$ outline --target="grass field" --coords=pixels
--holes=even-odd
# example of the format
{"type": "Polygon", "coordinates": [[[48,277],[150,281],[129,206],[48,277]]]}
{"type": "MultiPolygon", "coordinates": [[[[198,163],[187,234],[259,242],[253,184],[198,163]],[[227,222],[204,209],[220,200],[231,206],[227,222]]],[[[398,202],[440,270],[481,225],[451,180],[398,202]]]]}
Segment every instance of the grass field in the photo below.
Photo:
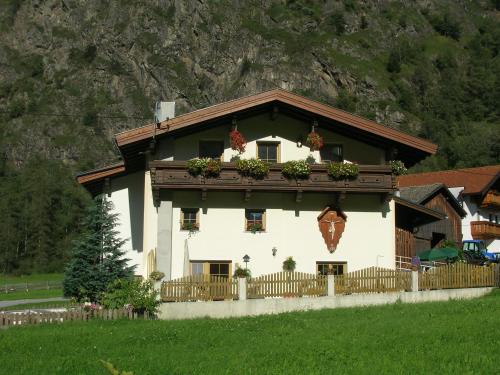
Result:
{"type": "Polygon", "coordinates": [[[0,301],[8,301],[12,300],[44,298],[61,297],[63,293],[61,288],[57,289],[53,289],[27,290],[29,291],[22,290],[18,290],[14,292],[4,293],[5,285],[18,284],[18,285],[28,283],[28,287],[31,284],[43,284],[49,282],[61,282],[63,279],[63,274],[37,274],[17,276],[4,275],[0,274],[0,301]]]}
{"type": "Polygon", "coordinates": [[[205,319],[186,321],[102,321],[66,323],[61,325],[52,325],[10,328],[0,332],[0,360],[2,373],[31,374],[106,374],[99,360],[107,360],[122,370],[133,371],[136,375],[147,374],[312,374],[351,373],[355,374],[432,373],[448,374],[499,373],[498,354],[500,350],[500,294],[498,290],[491,295],[476,300],[418,304],[400,304],[377,307],[327,310],[250,318],[215,320],[205,319]]]}

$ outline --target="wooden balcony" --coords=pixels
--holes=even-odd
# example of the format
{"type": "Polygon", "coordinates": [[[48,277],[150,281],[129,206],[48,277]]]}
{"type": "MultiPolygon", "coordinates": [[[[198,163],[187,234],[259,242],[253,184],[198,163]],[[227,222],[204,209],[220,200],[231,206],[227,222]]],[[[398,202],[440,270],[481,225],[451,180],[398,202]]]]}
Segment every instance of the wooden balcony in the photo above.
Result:
{"type": "Polygon", "coordinates": [[[500,193],[494,190],[490,190],[485,196],[480,206],[483,208],[500,209],[500,193]]]}
{"type": "Polygon", "coordinates": [[[500,224],[493,223],[488,221],[474,221],[470,223],[471,227],[471,234],[474,239],[483,239],[481,240],[490,239],[496,239],[500,238],[500,224]]]}
{"type": "Polygon", "coordinates": [[[335,181],[328,176],[325,165],[318,164],[311,166],[311,174],[307,180],[291,180],[284,177],[281,172],[282,164],[272,164],[268,176],[262,179],[241,176],[236,167],[236,163],[222,163],[222,169],[218,178],[207,178],[200,176],[191,176],[187,170],[187,163],[183,161],[152,161],[150,165],[153,191],[161,189],[179,190],[224,191],[244,191],[248,194],[252,191],[309,192],[341,192],[390,193],[395,190],[394,181],[390,166],[380,165],[360,165],[357,179],[335,181]]]}

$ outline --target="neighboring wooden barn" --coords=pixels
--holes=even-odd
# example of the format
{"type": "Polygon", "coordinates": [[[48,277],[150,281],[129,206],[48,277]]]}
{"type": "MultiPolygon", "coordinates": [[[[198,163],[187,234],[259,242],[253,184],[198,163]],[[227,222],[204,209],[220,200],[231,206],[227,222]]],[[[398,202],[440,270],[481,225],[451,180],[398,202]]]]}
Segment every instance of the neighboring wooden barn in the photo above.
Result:
{"type": "Polygon", "coordinates": [[[400,188],[400,196],[396,201],[396,255],[410,257],[415,255],[424,250],[438,246],[445,241],[454,241],[459,248],[462,240],[461,219],[467,214],[460,204],[444,184],[430,184],[432,185],[414,186],[400,188]]]}

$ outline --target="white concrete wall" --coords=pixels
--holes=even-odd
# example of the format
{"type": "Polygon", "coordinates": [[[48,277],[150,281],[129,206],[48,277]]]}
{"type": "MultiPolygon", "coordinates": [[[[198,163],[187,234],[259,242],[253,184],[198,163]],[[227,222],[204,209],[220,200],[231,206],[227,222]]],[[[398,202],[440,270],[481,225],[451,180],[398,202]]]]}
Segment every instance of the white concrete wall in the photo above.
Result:
{"type": "MultiPolygon", "coordinates": [[[[305,143],[308,134],[311,130],[311,124],[283,115],[279,115],[277,120],[271,121],[268,114],[238,121],[238,130],[243,134],[247,141],[246,151],[240,157],[247,159],[257,156],[257,141],[265,141],[280,142],[281,162],[304,159],[312,154],[316,161],[320,161],[319,151],[311,152],[305,143]],[[297,148],[297,141],[300,137],[304,145],[297,148]]],[[[199,140],[224,140],[225,146],[223,161],[229,161],[238,153],[230,148],[228,135],[232,125],[227,124],[178,138],[173,143],[173,154],[175,160],[187,160],[198,156],[199,140]]],[[[321,128],[316,131],[324,138],[325,143],[343,144],[344,160],[361,164],[383,164],[385,160],[385,151],[352,138],[346,137],[328,130],[321,128]]],[[[172,153],[160,149],[159,154],[164,159],[170,159],[172,153]]],[[[160,148],[168,148],[168,140],[160,142],[160,148]]]]}
{"type": "Polygon", "coordinates": [[[143,196],[137,199],[144,199],[144,213],[143,228],[144,226],[143,234],[143,248],[144,250],[142,259],[142,263],[144,266],[140,274],[145,277],[148,277],[147,273],[148,271],[146,266],[147,262],[148,253],[155,250],[157,246],[157,230],[158,216],[157,209],[154,205],[152,192],[150,171],[146,171],[143,176],[144,182],[144,189],[143,196]]]}
{"type": "Polygon", "coordinates": [[[296,271],[316,273],[316,261],[347,261],[347,272],[376,265],[394,269],[395,259],[395,226],[394,204],[381,204],[379,195],[360,195],[348,194],[341,204],[347,218],[345,229],[336,251],[331,255],[327,249],[319,229],[317,217],[320,213],[332,200],[332,196],[320,194],[304,194],[302,203],[294,203],[295,195],[290,193],[253,193],[249,202],[244,202],[242,193],[223,193],[209,192],[207,201],[201,201],[199,192],[174,192],[172,278],[183,277],[185,245],[185,239],[188,239],[189,260],[230,260],[234,267],[237,262],[243,266],[242,258],[247,253],[251,259],[248,266],[254,276],[282,271],[282,262],[291,255],[297,263],[296,271]],[[266,209],[266,232],[253,234],[245,231],[245,208],[253,208],[266,209]],[[180,208],[200,207],[200,231],[192,233],[180,230],[180,208]],[[272,247],[277,247],[277,255],[272,257],[272,247]]]}
{"type": "Polygon", "coordinates": [[[352,307],[382,305],[400,302],[405,303],[414,303],[444,301],[460,299],[469,299],[481,297],[491,292],[493,287],[481,288],[452,289],[412,292],[343,295],[330,297],[251,299],[242,301],[188,302],[164,303],[160,305],[159,319],[167,320],[206,318],[226,318],[276,314],[289,312],[352,307]]]}
{"type": "Polygon", "coordinates": [[[113,203],[114,207],[113,213],[118,214],[118,224],[117,229],[119,238],[126,241],[122,249],[125,251],[125,257],[130,259],[129,265],[136,265],[135,273],[139,275],[143,274],[143,223],[144,203],[143,199],[144,191],[144,181],[142,172],[139,172],[116,178],[111,181],[111,197],[107,198],[113,203]]]}

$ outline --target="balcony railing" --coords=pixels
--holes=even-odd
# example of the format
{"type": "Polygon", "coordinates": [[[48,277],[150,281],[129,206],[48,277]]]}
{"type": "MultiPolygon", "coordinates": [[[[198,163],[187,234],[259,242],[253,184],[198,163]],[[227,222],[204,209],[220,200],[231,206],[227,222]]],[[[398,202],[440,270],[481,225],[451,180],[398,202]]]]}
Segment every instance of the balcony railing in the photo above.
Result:
{"type": "Polygon", "coordinates": [[[471,234],[474,239],[489,239],[500,238],[500,224],[498,224],[486,221],[474,221],[470,223],[471,227],[471,234]]]}
{"type": "Polygon", "coordinates": [[[288,179],[282,175],[282,164],[271,164],[269,174],[263,179],[242,176],[238,171],[235,163],[223,163],[220,175],[215,178],[206,178],[202,176],[192,176],[187,169],[187,163],[183,161],[152,161],[150,165],[153,189],[187,190],[192,189],[225,191],[230,190],[239,191],[289,191],[300,192],[304,191],[331,192],[364,192],[387,193],[395,190],[394,180],[390,166],[382,165],[359,165],[359,175],[354,179],[336,181],[329,177],[325,165],[311,165],[311,173],[308,179],[302,180],[288,179]]]}
{"type": "Polygon", "coordinates": [[[500,193],[496,191],[492,190],[485,195],[485,196],[481,204],[482,209],[483,208],[487,208],[498,209],[500,208],[500,193]]]}

